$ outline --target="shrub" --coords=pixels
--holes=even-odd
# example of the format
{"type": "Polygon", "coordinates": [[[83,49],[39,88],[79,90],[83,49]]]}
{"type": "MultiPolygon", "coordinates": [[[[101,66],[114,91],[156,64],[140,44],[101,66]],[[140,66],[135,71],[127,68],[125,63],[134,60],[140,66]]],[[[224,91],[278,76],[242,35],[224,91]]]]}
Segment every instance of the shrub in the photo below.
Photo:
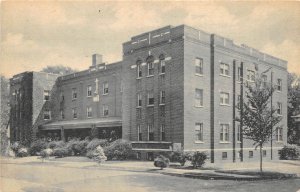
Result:
{"type": "Polygon", "coordinates": [[[17,157],[18,150],[22,147],[19,142],[15,142],[11,145],[10,149],[11,147],[11,149],[15,154],[17,157]]]}
{"type": "Polygon", "coordinates": [[[86,146],[88,145],[89,141],[87,140],[81,140],[81,141],[78,139],[73,139],[69,141],[66,146],[69,151],[71,151],[71,155],[75,155],[77,156],[82,155],[86,155],[87,150],[86,146]]]}
{"type": "Polygon", "coordinates": [[[191,158],[191,162],[194,168],[201,167],[205,164],[205,160],[207,159],[207,154],[203,152],[195,152],[192,156],[191,158]]]}
{"type": "Polygon", "coordinates": [[[28,150],[27,148],[23,147],[19,148],[19,149],[16,155],[18,157],[25,157],[29,155],[28,150]]]}
{"type": "Polygon", "coordinates": [[[103,148],[100,145],[94,149],[90,151],[88,151],[87,156],[92,159],[98,162],[99,163],[101,163],[107,160],[107,157],[105,156],[103,148]]]}
{"type": "Polygon", "coordinates": [[[36,155],[42,151],[42,150],[47,148],[48,143],[46,141],[39,139],[37,140],[32,143],[31,144],[29,150],[30,155],[36,155]]]}
{"type": "Polygon", "coordinates": [[[48,143],[48,148],[53,149],[57,148],[61,148],[65,146],[65,143],[62,141],[52,141],[48,143]]]}
{"type": "Polygon", "coordinates": [[[167,167],[169,166],[169,162],[170,162],[168,158],[162,155],[160,155],[154,159],[154,166],[156,167],[160,167],[161,169],[162,171],[162,169],[167,167]]]}
{"type": "Polygon", "coordinates": [[[95,149],[100,145],[103,149],[103,147],[107,147],[109,144],[109,142],[107,140],[95,138],[96,139],[91,140],[88,144],[86,148],[87,148],[87,151],[90,151],[95,149]]]}
{"type": "Polygon", "coordinates": [[[120,139],[113,142],[108,146],[104,148],[104,151],[106,155],[108,160],[124,160],[129,159],[132,155],[132,148],[131,143],[125,140],[120,139]]]}
{"type": "Polygon", "coordinates": [[[43,150],[42,150],[40,154],[43,159],[48,158],[53,155],[53,150],[51,148],[47,148],[43,150]]]}
{"type": "Polygon", "coordinates": [[[279,151],[279,155],[281,160],[289,160],[298,159],[299,157],[299,151],[296,146],[290,145],[289,146],[285,146],[279,151]]]}
{"type": "Polygon", "coordinates": [[[63,157],[65,157],[71,155],[72,151],[68,148],[66,146],[62,147],[54,148],[53,153],[54,156],[62,158],[63,157]]]}
{"type": "Polygon", "coordinates": [[[190,159],[190,157],[189,153],[186,153],[182,151],[175,151],[171,153],[170,158],[171,162],[179,162],[181,166],[184,166],[186,161],[190,159]]]}

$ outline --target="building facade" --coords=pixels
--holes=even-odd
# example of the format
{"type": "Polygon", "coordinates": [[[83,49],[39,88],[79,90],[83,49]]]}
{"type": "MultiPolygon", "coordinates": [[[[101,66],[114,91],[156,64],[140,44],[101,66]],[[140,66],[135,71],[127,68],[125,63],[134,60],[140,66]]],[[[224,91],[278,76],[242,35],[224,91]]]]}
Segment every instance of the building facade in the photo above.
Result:
{"type": "Polygon", "coordinates": [[[95,129],[99,138],[123,138],[131,141],[138,158],[152,159],[157,152],[178,150],[191,151],[206,151],[209,155],[211,162],[232,162],[258,160],[259,152],[254,149],[251,141],[243,139],[240,123],[235,120],[242,113],[237,104],[242,103],[245,93],[244,82],[253,82],[257,74],[263,74],[266,83],[272,83],[277,88],[272,98],[272,106],[276,107],[278,115],[282,115],[281,128],[274,127],[274,134],[271,142],[264,146],[264,159],[278,159],[278,151],[287,141],[287,62],[261,52],[245,45],[237,45],[231,40],[217,35],[204,32],[185,25],[174,27],[168,26],[132,37],[129,41],[123,44],[123,58],[121,62],[107,65],[102,62],[102,56],[94,54],[92,66],[87,70],[58,78],[51,98],[51,119],[46,119],[39,127],[41,133],[55,135],[63,139],[77,136],[84,137],[90,135],[95,129]]]}

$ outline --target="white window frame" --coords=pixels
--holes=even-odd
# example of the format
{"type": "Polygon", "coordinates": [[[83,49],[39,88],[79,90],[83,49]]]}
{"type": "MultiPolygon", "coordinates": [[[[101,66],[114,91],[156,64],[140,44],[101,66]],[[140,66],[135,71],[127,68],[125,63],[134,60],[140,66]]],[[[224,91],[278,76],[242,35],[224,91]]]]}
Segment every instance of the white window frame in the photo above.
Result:
{"type": "Polygon", "coordinates": [[[165,126],[165,124],[161,124],[160,129],[160,137],[161,141],[165,141],[166,139],[165,126]],[[164,133],[164,137],[163,139],[163,135],[164,133]]]}
{"type": "Polygon", "coordinates": [[[276,141],[278,142],[282,142],[283,140],[283,128],[281,127],[277,127],[276,130],[276,141]]]}
{"type": "Polygon", "coordinates": [[[87,118],[92,118],[93,114],[92,113],[92,107],[90,106],[88,106],[86,110],[87,118]]]}
{"type": "Polygon", "coordinates": [[[194,99],[195,105],[194,103],[195,107],[203,107],[203,89],[196,88],[195,91],[195,99],[194,97],[195,101],[194,99]],[[198,93],[199,91],[199,95],[198,93]]]}
{"type": "Polygon", "coordinates": [[[109,87],[108,82],[104,82],[103,85],[103,95],[108,95],[109,91],[109,87]]]}
{"type": "Polygon", "coordinates": [[[154,106],[154,102],[156,102],[154,100],[154,92],[153,91],[149,91],[147,94],[147,105],[150,106],[154,106]],[[153,103],[151,105],[150,102],[150,98],[152,98],[153,99],[153,103]],[[152,97],[149,96],[152,95],[152,97]]]}
{"type": "Polygon", "coordinates": [[[76,100],[78,96],[77,91],[77,89],[76,88],[72,88],[72,100],[76,100]]]}
{"type": "Polygon", "coordinates": [[[230,65],[226,63],[221,62],[220,65],[220,75],[223,76],[230,77],[230,65]]]}
{"type": "Polygon", "coordinates": [[[72,115],[73,119],[77,119],[78,117],[78,115],[77,108],[73,108],[72,111],[72,115]]]}
{"type": "Polygon", "coordinates": [[[277,81],[277,91],[282,91],[282,79],[278,78],[277,81]]]}
{"type": "Polygon", "coordinates": [[[225,105],[229,106],[230,104],[230,94],[227,92],[221,91],[220,94],[220,105],[225,105]],[[227,101],[229,102],[226,102],[227,101]]]}
{"type": "Polygon", "coordinates": [[[203,132],[203,123],[197,122],[195,124],[195,140],[196,144],[198,142],[202,143],[204,142],[204,138],[202,137],[204,137],[203,132]]]}
{"type": "Polygon", "coordinates": [[[203,75],[203,59],[201,58],[197,58],[199,57],[195,58],[194,65],[195,63],[195,74],[201,76],[203,75]]]}
{"type": "Polygon", "coordinates": [[[241,81],[242,73],[242,69],[240,65],[237,69],[237,81],[240,82],[241,81]]]}
{"type": "Polygon", "coordinates": [[[46,110],[43,112],[43,118],[44,120],[51,120],[51,111],[50,110],[46,110]],[[45,118],[45,115],[48,115],[49,118],[45,118]],[[48,114],[47,113],[48,113],[48,114]]]}
{"type": "Polygon", "coordinates": [[[142,95],[143,94],[139,93],[137,95],[137,107],[142,107],[142,95]]]}
{"type": "Polygon", "coordinates": [[[142,67],[140,62],[138,65],[137,63],[137,78],[142,78],[142,67]]]}
{"type": "MultiPolygon", "coordinates": [[[[50,90],[44,90],[44,101],[49,101],[50,99],[50,90]]],[[[20,96],[21,98],[21,93],[20,96]]]]}
{"type": "Polygon", "coordinates": [[[222,160],[224,160],[228,159],[228,153],[226,152],[222,152],[222,160]],[[224,154],[226,154],[226,158],[225,155],[224,154]]]}
{"type": "Polygon", "coordinates": [[[152,141],[154,141],[154,126],[153,123],[149,123],[147,124],[148,132],[148,141],[150,141],[150,136],[150,132],[151,133],[153,134],[153,140],[151,140],[152,141]]]}
{"type": "Polygon", "coordinates": [[[230,127],[228,123],[223,123],[221,124],[220,125],[220,143],[229,143],[230,138],[229,137],[229,133],[230,127]]]}
{"type": "Polygon", "coordinates": [[[109,116],[109,110],[108,105],[103,105],[103,116],[105,117],[109,116]],[[106,111],[107,111],[107,112],[106,113],[106,111]]]}
{"type": "Polygon", "coordinates": [[[148,70],[147,69],[148,73],[148,77],[154,76],[154,64],[152,60],[151,62],[147,62],[147,68],[148,70]]]}
{"type": "Polygon", "coordinates": [[[262,78],[263,87],[267,87],[268,76],[265,74],[264,75],[263,73],[262,78]]]}
{"type": "Polygon", "coordinates": [[[163,105],[165,104],[166,96],[165,95],[165,91],[163,90],[161,91],[160,92],[160,104],[163,105]]]}
{"type": "Polygon", "coordinates": [[[241,141],[241,128],[240,124],[237,124],[237,135],[236,139],[237,143],[240,143],[241,141]]]}
{"type": "Polygon", "coordinates": [[[87,87],[87,97],[92,97],[92,87],[93,86],[89,85],[87,87]]]}
{"type": "Polygon", "coordinates": [[[138,137],[138,141],[142,141],[142,131],[141,126],[139,123],[137,126],[138,137]]]}
{"type": "Polygon", "coordinates": [[[62,110],[60,110],[60,113],[61,119],[65,119],[64,111],[62,110]]]}
{"type": "Polygon", "coordinates": [[[160,64],[160,74],[165,74],[166,66],[165,59],[161,59],[159,60],[160,64]]]}
{"type": "Polygon", "coordinates": [[[254,157],[254,153],[251,149],[249,152],[249,158],[253,158],[254,157]]]}
{"type": "Polygon", "coordinates": [[[282,115],[282,103],[281,102],[277,102],[277,113],[278,115],[282,115]]]}

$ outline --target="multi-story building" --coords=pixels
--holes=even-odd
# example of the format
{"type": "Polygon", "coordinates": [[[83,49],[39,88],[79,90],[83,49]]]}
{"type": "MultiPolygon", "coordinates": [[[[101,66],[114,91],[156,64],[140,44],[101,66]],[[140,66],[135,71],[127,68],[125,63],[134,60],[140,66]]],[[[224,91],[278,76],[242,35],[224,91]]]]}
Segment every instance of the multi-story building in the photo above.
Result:
{"type": "Polygon", "coordinates": [[[277,89],[272,98],[272,105],[277,108],[278,114],[284,116],[281,122],[282,128],[274,127],[275,132],[271,142],[264,146],[264,159],[278,159],[277,151],[287,142],[287,85],[287,62],[261,52],[245,45],[236,45],[232,40],[183,25],[176,27],[168,26],[133,37],[123,44],[123,60],[117,63],[106,65],[102,63],[100,55],[93,55],[93,65],[87,70],[58,78],[56,84],[51,106],[51,121],[39,127],[42,133],[58,135],[62,139],[75,136],[87,137],[94,130],[98,130],[98,136],[103,138],[120,137],[131,141],[138,157],[152,159],[155,153],[162,151],[169,151],[181,149],[185,151],[207,151],[211,162],[235,161],[250,161],[259,157],[259,152],[255,150],[251,141],[243,139],[241,128],[243,125],[236,121],[242,110],[237,107],[244,99],[245,91],[244,82],[254,82],[256,74],[262,74],[265,81],[276,85],[277,89]]]}

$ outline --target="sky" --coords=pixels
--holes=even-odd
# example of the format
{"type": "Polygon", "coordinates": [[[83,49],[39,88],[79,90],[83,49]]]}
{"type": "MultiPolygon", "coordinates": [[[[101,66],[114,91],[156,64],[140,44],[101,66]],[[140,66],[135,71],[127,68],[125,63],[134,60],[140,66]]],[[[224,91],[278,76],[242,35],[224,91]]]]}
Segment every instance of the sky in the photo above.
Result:
{"type": "Polygon", "coordinates": [[[65,2],[59,1],[1,1],[1,29],[0,74],[9,77],[25,71],[39,71],[49,65],[64,65],[79,70],[86,70],[91,64],[91,55],[95,53],[103,54],[104,61],[109,63],[122,60],[122,43],[126,42],[133,36],[168,25],[177,25],[186,24],[209,33],[214,33],[231,39],[237,44],[244,44],[277,57],[288,61],[288,72],[300,74],[300,18],[300,2],[247,2],[237,1],[226,2],[222,1],[214,2],[195,2],[137,1],[132,2],[72,1],[65,2]]]}

